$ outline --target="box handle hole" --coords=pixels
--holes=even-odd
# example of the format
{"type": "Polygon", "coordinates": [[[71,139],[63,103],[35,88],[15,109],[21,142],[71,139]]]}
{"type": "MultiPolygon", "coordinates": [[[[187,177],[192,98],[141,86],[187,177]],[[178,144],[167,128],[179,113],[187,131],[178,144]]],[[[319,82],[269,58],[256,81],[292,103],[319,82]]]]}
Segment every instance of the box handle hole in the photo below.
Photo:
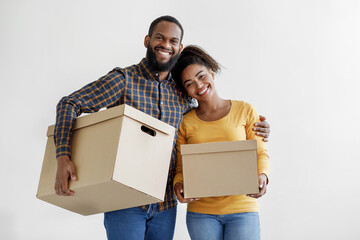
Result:
{"type": "Polygon", "coordinates": [[[143,125],[142,124],[141,129],[142,131],[147,134],[154,137],[156,136],[156,132],[153,130],[143,125]]]}

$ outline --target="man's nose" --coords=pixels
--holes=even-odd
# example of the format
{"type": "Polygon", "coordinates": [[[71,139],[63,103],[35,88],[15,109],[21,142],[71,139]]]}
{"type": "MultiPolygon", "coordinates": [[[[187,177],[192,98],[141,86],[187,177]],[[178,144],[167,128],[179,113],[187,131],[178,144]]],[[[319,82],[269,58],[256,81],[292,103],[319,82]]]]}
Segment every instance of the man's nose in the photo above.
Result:
{"type": "Polygon", "coordinates": [[[164,40],[161,42],[161,46],[166,49],[171,49],[170,42],[169,40],[164,40]]]}

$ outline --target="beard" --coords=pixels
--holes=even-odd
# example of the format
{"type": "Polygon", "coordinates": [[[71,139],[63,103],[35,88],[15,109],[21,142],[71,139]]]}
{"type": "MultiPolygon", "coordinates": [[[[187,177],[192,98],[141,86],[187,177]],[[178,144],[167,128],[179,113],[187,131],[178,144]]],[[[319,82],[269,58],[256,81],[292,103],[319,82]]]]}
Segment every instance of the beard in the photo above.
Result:
{"type": "Polygon", "coordinates": [[[177,54],[172,56],[169,60],[169,61],[165,63],[161,63],[157,61],[155,52],[154,52],[150,46],[150,44],[148,44],[147,48],[146,57],[150,65],[153,69],[154,71],[163,72],[170,71],[175,65],[180,56],[180,53],[177,54]]]}

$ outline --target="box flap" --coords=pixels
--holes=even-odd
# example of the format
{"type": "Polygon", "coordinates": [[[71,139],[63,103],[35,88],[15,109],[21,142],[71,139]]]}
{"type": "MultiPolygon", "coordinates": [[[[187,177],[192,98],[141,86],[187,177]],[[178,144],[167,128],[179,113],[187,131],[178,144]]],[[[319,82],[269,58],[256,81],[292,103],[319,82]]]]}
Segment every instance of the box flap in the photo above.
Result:
{"type": "Polygon", "coordinates": [[[164,133],[169,135],[175,132],[175,128],[172,126],[168,124],[141,111],[128,105],[125,105],[124,114],[125,115],[135,120],[143,123],[147,125],[149,126],[147,127],[153,128],[164,133]]]}
{"type": "MultiPolygon", "coordinates": [[[[175,131],[175,128],[149,115],[126,104],[123,104],[118,106],[114,107],[101,111],[89,114],[85,116],[78,117],[74,126],[74,130],[78,129],[98,123],[104,121],[123,115],[125,115],[137,121],[139,121],[156,129],[157,130],[165,133],[170,134],[175,131]]],[[[49,137],[54,135],[55,124],[48,127],[47,136],[49,137]]]]}
{"type": "MultiPolygon", "coordinates": [[[[93,113],[83,116],[78,117],[76,120],[75,127],[74,125],[74,130],[78,129],[98,123],[104,121],[123,115],[124,113],[125,104],[114,107],[108,109],[93,113]]],[[[48,127],[47,136],[53,136],[54,134],[55,125],[52,125],[48,127]]]]}
{"type": "Polygon", "coordinates": [[[241,141],[217,142],[204,143],[196,144],[187,144],[181,145],[181,155],[192,154],[210,153],[219,152],[237,151],[248,150],[253,150],[257,149],[257,144],[256,140],[245,140],[241,141]]]}

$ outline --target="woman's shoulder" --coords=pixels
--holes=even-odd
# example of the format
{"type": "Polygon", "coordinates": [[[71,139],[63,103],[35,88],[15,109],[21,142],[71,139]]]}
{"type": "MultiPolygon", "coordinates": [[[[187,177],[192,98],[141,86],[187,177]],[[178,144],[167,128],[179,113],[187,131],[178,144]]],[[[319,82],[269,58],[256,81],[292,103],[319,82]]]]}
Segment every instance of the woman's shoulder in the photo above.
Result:
{"type": "Polygon", "coordinates": [[[253,106],[253,105],[247,102],[240,100],[231,100],[232,103],[234,107],[238,110],[247,110],[255,108],[253,106]]]}
{"type": "Polygon", "coordinates": [[[185,120],[189,120],[194,118],[195,116],[194,117],[195,111],[195,109],[193,109],[189,111],[183,115],[183,122],[185,120]]]}

